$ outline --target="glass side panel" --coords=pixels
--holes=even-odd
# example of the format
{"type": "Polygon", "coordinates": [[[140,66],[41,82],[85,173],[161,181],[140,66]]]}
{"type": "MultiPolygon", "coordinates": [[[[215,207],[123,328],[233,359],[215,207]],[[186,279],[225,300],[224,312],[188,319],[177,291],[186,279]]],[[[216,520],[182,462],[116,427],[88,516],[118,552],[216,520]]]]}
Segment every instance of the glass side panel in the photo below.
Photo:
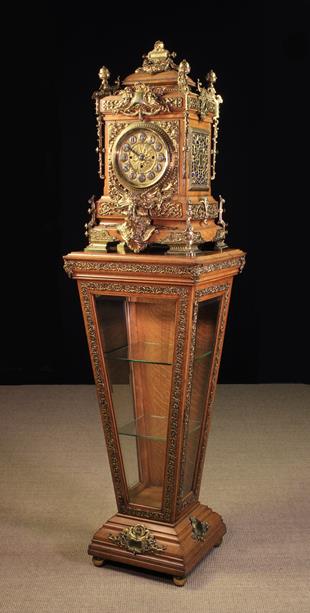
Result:
{"type": "Polygon", "coordinates": [[[188,435],[187,434],[183,490],[184,497],[192,490],[199,443],[201,432],[201,428],[209,385],[216,335],[217,322],[221,298],[215,298],[198,303],[198,309],[197,326],[195,344],[191,398],[188,435]]]}
{"type": "Polygon", "coordinates": [[[97,318],[109,381],[114,411],[122,453],[130,502],[161,509],[165,466],[167,437],[173,362],[176,300],[165,300],[148,298],[104,296],[95,296],[97,318]]]}

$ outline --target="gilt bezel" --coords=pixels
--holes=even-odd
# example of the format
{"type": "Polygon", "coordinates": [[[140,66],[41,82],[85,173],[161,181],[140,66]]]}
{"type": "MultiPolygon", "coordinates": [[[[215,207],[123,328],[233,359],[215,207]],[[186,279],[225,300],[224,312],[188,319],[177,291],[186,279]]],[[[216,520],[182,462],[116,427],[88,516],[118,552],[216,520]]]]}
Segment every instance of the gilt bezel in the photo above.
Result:
{"type": "Polygon", "coordinates": [[[172,141],[166,132],[160,127],[155,124],[157,123],[141,122],[133,122],[126,126],[117,136],[114,142],[112,150],[112,161],[113,169],[119,182],[125,187],[130,189],[130,191],[138,193],[142,192],[163,184],[174,168],[175,160],[175,154],[172,141]],[[161,177],[146,185],[134,185],[131,181],[126,179],[123,174],[119,170],[119,154],[121,143],[125,135],[136,129],[142,129],[155,132],[162,138],[167,148],[168,162],[165,170],[161,177]]]}

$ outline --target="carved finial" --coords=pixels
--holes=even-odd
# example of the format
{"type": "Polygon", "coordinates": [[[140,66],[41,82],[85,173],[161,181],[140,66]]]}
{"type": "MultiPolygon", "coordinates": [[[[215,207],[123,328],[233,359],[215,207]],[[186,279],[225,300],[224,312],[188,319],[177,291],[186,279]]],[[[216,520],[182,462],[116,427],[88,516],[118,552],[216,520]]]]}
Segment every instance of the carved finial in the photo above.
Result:
{"type": "Polygon", "coordinates": [[[195,254],[196,249],[197,248],[193,249],[194,238],[195,238],[193,227],[191,221],[193,213],[192,208],[192,203],[189,199],[186,214],[186,221],[185,238],[186,244],[185,248],[186,254],[192,256],[195,254]]]}
{"type": "Polygon", "coordinates": [[[185,59],[180,62],[178,69],[178,87],[179,89],[182,93],[186,93],[190,91],[190,88],[189,88],[187,76],[190,72],[190,65],[185,59]]]}
{"type": "Polygon", "coordinates": [[[93,194],[89,200],[88,199],[88,204],[91,206],[88,208],[88,212],[90,216],[90,218],[89,222],[85,223],[84,226],[86,231],[85,232],[85,236],[87,237],[89,236],[89,232],[96,224],[96,202],[95,197],[93,194]]]}
{"type": "Polygon", "coordinates": [[[112,89],[109,83],[110,73],[109,69],[107,67],[103,66],[99,69],[98,75],[101,82],[99,89],[94,92],[92,96],[92,98],[96,99],[97,100],[103,97],[107,96],[111,94],[112,89]]]}
{"type": "Polygon", "coordinates": [[[109,85],[108,80],[109,82],[110,74],[109,70],[107,67],[103,66],[100,69],[98,74],[99,78],[101,81],[100,89],[106,89],[109,85]]]}
{"type": "Polygon", "coordinates": [[[143,55],[144,60],[142,67],[140,67],[134,72],[144,72],[154,74],[161,72],[170,70],[174,70],[178,68],[172,59],[176,56],[176,52],[170,52],[164,47],[164,43],[159,40],[155,42],[153,50],[149,51],[147,54],[143,55]]]}
{"type": "Polygon", "coordinates": [[[197,89],[199,93],[201,92],[202,88],[202,83],[198,77],[197,84],[197,89]]]}
{"type": "Polygon", "coordinates": [[[220,194],[219,196],[219,202],[218,221],[217,225],[219,226],[215,239],[216,243],[216,249],[223,249],[228,247],[228,246],[225,242],[225,237],[227,234],[227,224],[223,219],[223,214],[225,211],[224,207],[225,201],[225,200],[220,194]]]}
{"type": "Polygon", "coordinates": [[[216,73],[211,69],[206,76],[206,79],[209,84],[209,89],[215,92],[214,83],[216,82],[217,78],[216,73]]]}

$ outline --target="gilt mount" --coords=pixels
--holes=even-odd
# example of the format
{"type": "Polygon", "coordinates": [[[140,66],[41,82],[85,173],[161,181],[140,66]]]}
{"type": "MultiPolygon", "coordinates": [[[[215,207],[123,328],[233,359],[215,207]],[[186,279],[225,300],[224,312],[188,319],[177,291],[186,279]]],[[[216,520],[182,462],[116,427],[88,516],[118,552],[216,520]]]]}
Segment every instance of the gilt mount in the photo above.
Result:
{"type": "Polygon", "coordinates": [[[156,541],[155,536],[142,524],[138,524],[135,526],[130,526],[129,528],[125,529],[116,536],[112,534],[109,535],[109,540],[130,552],[134,554],[142,554],[146,552],[160,552],[164,550],[166,546],[159,545],[156,541]]]}

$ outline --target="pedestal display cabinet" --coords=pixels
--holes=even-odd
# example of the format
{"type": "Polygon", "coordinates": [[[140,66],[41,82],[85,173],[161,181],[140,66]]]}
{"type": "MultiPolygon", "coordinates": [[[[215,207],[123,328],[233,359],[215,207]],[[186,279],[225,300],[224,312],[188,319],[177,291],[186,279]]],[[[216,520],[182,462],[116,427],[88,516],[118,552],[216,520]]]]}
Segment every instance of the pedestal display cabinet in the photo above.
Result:
{"type": "Polygon", "coordinates": [[[215,73],[209,72],[209,87],[205,88],[198,82],[197,91],[192,91],[195,85],[188,75],[191,67],[184,59],[178,66],[161,41],[157,41],[135,73],[111,86],[107,67],[100,70],[101,86],[94,94],[97,115],[99,172],[104,181],[104,195],[90,201],[90,222],[86,224],[89,244],[83,252],[74,252],[65,256],[65,268],[69,276],[77,281],[114,487],[118,512],[96,532],[88,548],[96,567],[112,560],[170,574],[176,586],[184,585],[188,573],[214,547],[220,544],[226,529],[220,516],[198,500],[211,414],[224,336],[233,277],[243,269],[245,258],[243,251],[225,246],[226,225],[223,219],[223,199],[214,200],[209,182],[214,175],[220,98],[214,89],[215,73]]]}

